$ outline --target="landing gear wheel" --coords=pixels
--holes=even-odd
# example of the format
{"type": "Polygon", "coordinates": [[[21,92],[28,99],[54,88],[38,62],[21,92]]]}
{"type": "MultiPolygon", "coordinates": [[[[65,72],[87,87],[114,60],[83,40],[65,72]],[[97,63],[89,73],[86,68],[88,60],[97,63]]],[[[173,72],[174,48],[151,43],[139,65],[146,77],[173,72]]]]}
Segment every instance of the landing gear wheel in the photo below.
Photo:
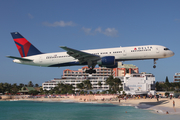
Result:
{"type": "Polygon", "coordinates": [[[90,69],[88,70],[86,70],[85,73],[90,73],[88,74],[96,73],[96,70],[90,69]]]}
{"type": "Polygon", "coordinates": [[[156,65],[154,65],[153,68],[156,68],[156,65]]]}
{"type": "Polygon", "coordinates": [[[157,60],[159,59],[154,59],[154,64],[153,68],[156,68],[156,64],[155,66],[157,60]]]}

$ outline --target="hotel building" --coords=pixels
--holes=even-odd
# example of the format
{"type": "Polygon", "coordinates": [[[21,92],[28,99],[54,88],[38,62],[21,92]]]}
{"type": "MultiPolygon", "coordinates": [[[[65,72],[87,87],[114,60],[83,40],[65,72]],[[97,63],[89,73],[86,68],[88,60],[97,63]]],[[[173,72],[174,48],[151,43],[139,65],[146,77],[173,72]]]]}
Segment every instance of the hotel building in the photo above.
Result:
{"type": "Polygon", "coordinates": [[[180,73],[175,73],[174,78],[174,82],[180,82],[180,73]]]}
{"type": "Polygon", "coordinates": [[[138,74],[139,70],[138,67],[135,66],[130,64],[126,65],[128,64],[123,65],[121,62],[118,66],[118,68],[114,68],[114,69],[102,67],[97,68],[93,68],[96,70],[96,73],[91,74],[85,73],[85,70],[89,68],[87,66],[83,67],[81,68],[83,69],[75,70],[65,69],[63,72],[62,78],[54,78],[54,79],[47,82],[42,83],[43,90],[50,90],[55,87],[60,83],[73,85],[73,86],[75,89],[75,91],[80,90],[75,86],[80,83],[81,83],[86,80],[89,79],[92,85],[92,91],[100,91],[109,90],[109,85],[106,84],[106,79],[111,75],[112,75],[117,78],[120,78],[122,82],[123,86],[123,92],[124,90],[126,94],[150,94],[154,95],[155,93],[155,78],[153,74],[139,73],[138,74]],[[97,82],[101,82],[102,86],[100,87],[97,82]]]}
{"type": "Polygon", "coordinates": [[[95,90],[99,89],[103,90],[107,90],[109,89],[109,85],[106,85],[105,82],[107,78],[111,75],[112,75],[121,79],[122,82],[124,77],[127,74],[138,73],[139,71],[138,67],[135,66],[131,64],[125,64],[123,65],[120,61],[118,64],[118,68],[113,68],[115,69],[102,67],[96,68],[93,69],[96,70],[96,73],[90,74],[84,72],[89,68],[86,66],[81,68],[83,69],[75,70],[65,69],[63,72],[62,78],[55,78],[52,80],[42,83],[43,90],[50,90],[56,86],[57,86],[58,83],[69,84],[73,85],[74,88],[75,86],[75,90],[78,90],[78,88],[76,88],[76,84],[78,84],[88,79],[91,83],[92,84],[92,88],[95,90]],[[101,82],[102,85],[100,89],[100,86],[98,84],[98,82],[101,82]]]}

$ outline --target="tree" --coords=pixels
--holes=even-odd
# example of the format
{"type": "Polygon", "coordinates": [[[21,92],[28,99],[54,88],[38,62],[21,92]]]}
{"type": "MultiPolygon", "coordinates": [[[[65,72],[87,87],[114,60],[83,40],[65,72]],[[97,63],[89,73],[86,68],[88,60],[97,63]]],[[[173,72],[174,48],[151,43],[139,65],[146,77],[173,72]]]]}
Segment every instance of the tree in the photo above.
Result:
{"type": "Polygon", "coordinates": [[[168,91],[171,86],[171,83],[170,85],[167,75],[166,78],[164,85],[165,83],[165,87],[167,91],[168,91]]]}
{"type": "Polygon", "coordinates": [[[27,93],[33,95],[37,95],[39,92],[36,90],[31,90],[27,93]]]}
{"type": "Polygon", "coordinates": [[[30,82],[29,80],[28,87],[33,87],[34,86],[31,80],[30,82]]]}
{"type": "Polygon", "coordinates": [[[169,81],[167,75],[166,78],[165,83],[168,83],[169,85],[169,81]]]}
{"type": "Polygon", "coordinates": [[[14,83],[11,88],[11,94],[17,94],[17,92],[18,92],[20,88],[19,89],[16,83],[14,83]]]}
{"type": "Polygon", "coordinates": [[[110,75],[108,79],[107,77],[106,84],[110,85],[109,86],[109,91],[111,91],[114,84],[113,79],[114,79],[112,75],[111,76],[110,75]]]}
{"type": "Polygon", "coordinates": [[[20,89],[25,86],[23,83],[20,83],[18,87],[20,89]]]}
{"type": "Polygon", "coordinates": [[[35,87],[39,87],[39,84],[35,84],[35,87]]]}
{"type": "Polygon", "coordinates": [[[119,86],[121,85],[121,80],[118,78],[114,78],[113,76],[109,76],[109,78],[107,78],[106,83],[107,84],[109,85],[109,93],[118,93],[116,92],[121,90],[119,86]]]}
{"type": "Polygon", "coordinates": [[[2,83],[0,83],[0,93],[4,93],[5,89],[4,88],[4,84],[2,83]]]}
{"type": "Polygon", "coordinates": [[[119,91],[120,90],[119,86],[121,85],[121,80],[119,78],[115,78],[114,81],[114,89],[115,91],[119,91]]]}
{"type": "Polygon", "coordinates": [[[92,85],[90,81],[89,80],[85,80],[84,82],[83,80],[83,83],[85,87],[86,90],[92,89],[92,85]]]}
{"type": "Polygon", "coordinates": [[[56,86],[58,87],[56,87],[53,89],[52,90],[56,93],[65,94],[69,93],[67,94],[73,94],[74,93],[74,89],[73,91],[74,87],[72,86],[73,85],[60,83],[56,86]]]}
{"type": "Polygon", "coordinates": [[[80,84],[76,84],[76,86],[79,90],[80,88],[80,94],[84,94],[84,91],[83,90],[85,87],[83,83],[78,83],[80,84]],[[82,93],[82,91],[83,91],[83,92],[82,93]]]}
{"type": "Polygon", "coordinates": [[[78,83],[80,84],[76,84],[76,87],[80,89],[81,90],[83,90],[85,88],[83,83],[78,83]]]}
{"type": "Polygon", "coordinates": [[[156,91],[162,91],[162,88],[160,84],[158,83],[160,82],[156,82],[155,89],[156,87],[156,91]]]}
{"type": "Polygon", "coordinates": [[[100,80],[98,83],[99,88],[101,88],[102,84],[100,80]]]}
{"type": "Polygon", "coordinates": [[[40,93],[41,95],[44,94],[43,88],[41,87],[40,89],[40,93]]]}
{"type": "Polygon", "coordinates": [[[5,83],[3,84],[4,90],[4,92],[11,93],[11,84],[5,83]]]}

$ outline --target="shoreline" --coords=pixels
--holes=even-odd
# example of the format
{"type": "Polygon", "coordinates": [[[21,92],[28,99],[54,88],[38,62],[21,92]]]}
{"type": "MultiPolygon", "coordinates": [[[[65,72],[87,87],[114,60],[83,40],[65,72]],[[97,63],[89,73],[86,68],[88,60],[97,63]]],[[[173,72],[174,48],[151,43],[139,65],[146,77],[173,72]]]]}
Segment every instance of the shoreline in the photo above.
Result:
{"type": "Polygon", "coordinates": [[[160,98],[158,102],[157,101],[155,98],[149,99],[151,98],[145,98],[147,99],[142,98],[138,99],[129,99],[125,100],[121,99],[119,104],[119,99],[111,99],[109,98],[113,96],[108,96],[110,97],[105,96],[101,96],[101,98],[105,97],[108,97],[103,101],[101,100],[103,99],[89,99],[93,97],[91,96],[78,96],[74,97],[68,96],[69,97],[57,98],[24,98],[16,99],[0,100],[1,101],[34,101],[51,102],[67,102],[84,103],[92,103],[103,104],[105,103],[112,104],[120,106],[131,106],[139,109],[152,110],[153,113],[162,114],[166,114],[168,110],[168,114],[172,115],[175,114],[180,114],[180,99],[174,98],[171,99],[171,100],[168,98],[160,98]],[[175,101],[175,107],[173,107],[173,101],[175,101]],[[108,98],[110,99],[107,99],[108,98]]]}

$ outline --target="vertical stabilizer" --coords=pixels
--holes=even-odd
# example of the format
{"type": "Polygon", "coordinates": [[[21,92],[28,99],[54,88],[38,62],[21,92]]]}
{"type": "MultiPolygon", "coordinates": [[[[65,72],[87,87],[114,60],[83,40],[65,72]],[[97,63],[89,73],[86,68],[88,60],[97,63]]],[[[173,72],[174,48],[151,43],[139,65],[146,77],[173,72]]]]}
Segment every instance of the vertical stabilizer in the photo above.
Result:
{"type": "Polygon", "coordinates": [[[25,57],[39,54],[42,54],[42,52],[41,52],[35,47],[25,38],[19,33],[17,32],[12,32],[11,34],[17,47],[17,49],[18,49],[21,56],[21,57],[25,57]]]}

